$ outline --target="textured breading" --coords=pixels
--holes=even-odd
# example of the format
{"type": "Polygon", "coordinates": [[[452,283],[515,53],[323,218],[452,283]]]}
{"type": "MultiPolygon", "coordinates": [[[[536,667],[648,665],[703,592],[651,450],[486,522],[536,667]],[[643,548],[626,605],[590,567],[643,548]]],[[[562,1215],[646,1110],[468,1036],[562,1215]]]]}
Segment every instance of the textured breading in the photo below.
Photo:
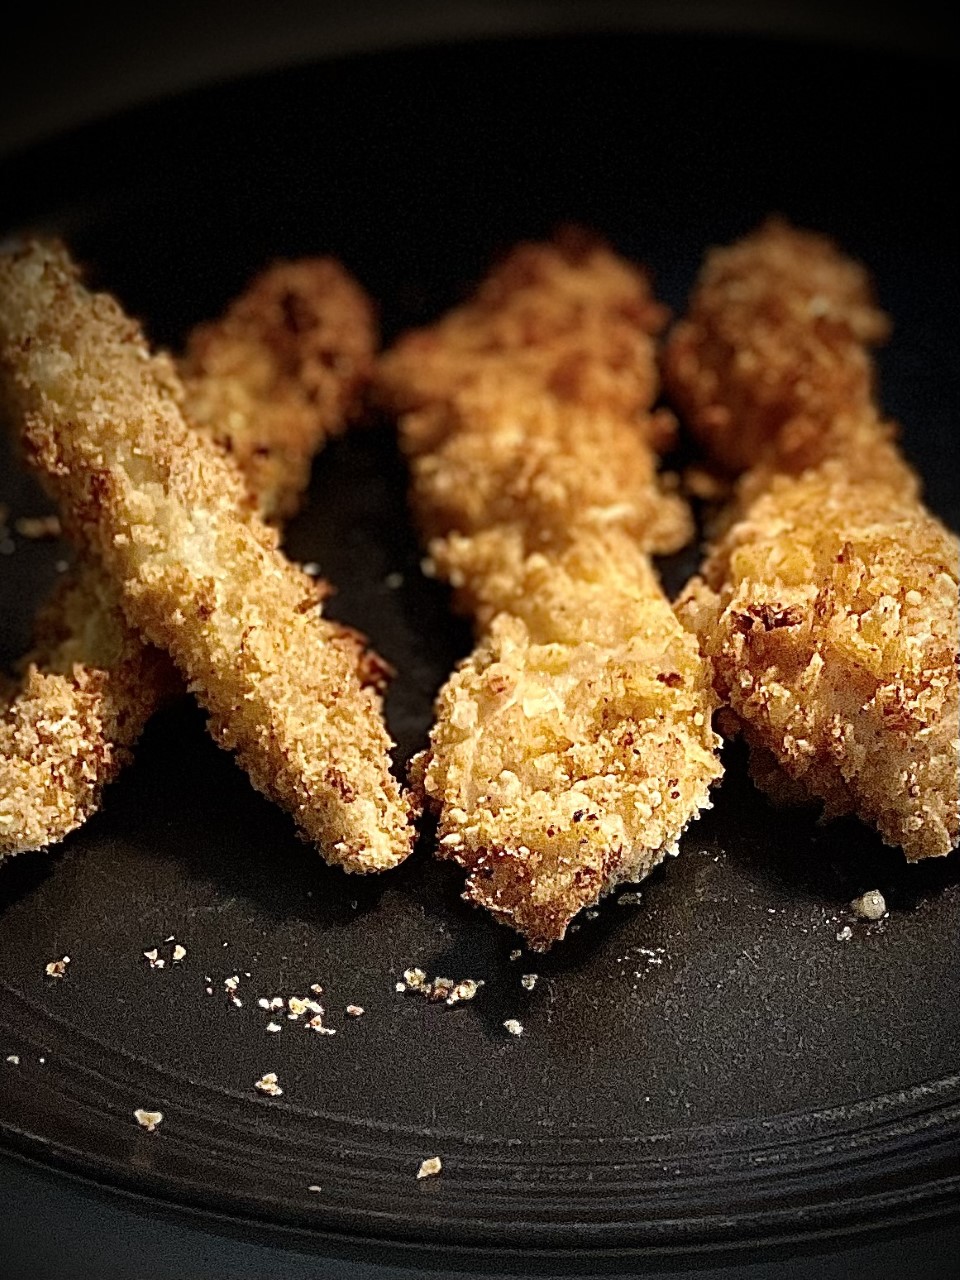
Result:
{"type": "Polygon", "coordinates": [[[686,823],[708,804],[708,788],[718,775],[709,668],[675,617],[641,548],[676,549],[691,535],[690,512],[657,477],[653,444],[672,435],[650,410],[656,391],[651,335],[661,320],[643,277],[595,242],[573,256],[563,243],[521,246],[481,286],[476,298],[432,328],[402,340],[382,361],[381,397],[395,407],[417,407],[400,418],[400,443],[410,459],[413,507],[437,572],[454,586],[460,606],[474,616],[479,645],[440,691],[429,747],[414,763],[414,782],[438,817],[439,852],[468,871],[466,895],[542,949],[562,938],[573,917],[621,880],[641,878],[675,846],[686,823]]]}
{"type": "Polygon", "coordinates": [[[62,582],[37,619],[35,644],[19,683],[0,693],[0,856],[45,847],[80,826],[97,809],[102,789],[129,761],[132,748],[154,710],[178,682],[166,656],[142,641],[125,620],[114,592],[98,563],[89,559],[68,581],[62,582]]]}
{"type": "Polygon", "coordinates": [[[958,541],[914,500],[900,497],[886,485],[860,481],[834,460],[797,478],[780,478],[723,537],[677,605],[714,665],[718,692],[736,713],[748,742],[772,753],[792,780],[823,801],[827,818],[853,811],[911,859],[950,853],[960,836],[960,705],[958,698],[958,541]]]}
{"type": "Polygon", "coordinates": [[[521,933],[534,948],[544,949],[562,937],[573,916],[619,883],[640,879],[675,848],[687,822],[709,804],[709,787],[720,774],[710,716],[714,705],[709,672],[694,637],[681,628],[647,560],[630,537],[616,530],[601,540],[588,534],[563,557],[529,556],[510,611],[496,614],[474,651],[440,691],[429,749],[417,761],[416,781],[438,816],[439,852],[468,870],[466,896],[521,933]]]}
{"type": "MultiPolygon", "coordinates": [[[[346,425],[346,415],[356,411],[360,386],[368,377],[377,339],[373,310],[357,283],[331,258],[278,263],[261,273],[219,319],[192,331],[179,370],[186,373],[184,409],[189,425],[213,438],[240,468],[257,508],[273,520],[296,509],[311,452],[346,425]]],[[[144,643],[127,621],[112,581],[96,559],[81,553],[80,568],[62,582],[38,620],[33,649],[23,661],[21,680],[0,697],[0,857],[57,843],[97,811],[104,787],[118,776],[146,722],[171,690],[180,686],[168,658],[144,643]]],[[[354,634],[361,682],[377,686],[383,682],[384,667],[354,634]]]]}
{"type": "Polygon", "coordinates": [[[645,416],[655,397],[658,381],[655,352],[649,337],[662,331],[669,311],[653,297],[646,273],[614,254],[602,240],[578,227],[561,230],[551,241],[518,244],[486,277],[472,297],[431,326],[406,333],[379,361],[377,384],[382,403],[395,414],[434,405],[491,376],[505,376],[528,393],[547,391],[559,398],[626,418],[645,416]]]}
{"type": "Polygon", "coordinates": [[[177,365],[185,390],[184,413],[191,425],[207,434],[229,453],[246,479],[261,515],[270,520],[289,517],[296,511],[309,480],[311,459],[326,438],[340,433],[359,409],[362,392],[370,379],[378,332],[372,302],[354,279],[332,258],[278,262],[257,276],[218,320],[196,326],[177,365]]]}
{"type": "Polygon", "coordinates": [[[665,352],[668,384],[714,464],[733,471],[746,465],[701,576],[688,585],[676,607],[714,663],[717,692],[735,713],[752,750],[753,777],[770,792],[822,800],[826,816],[854,811],[912,859],[948,853],[958,839],[957,543],[920,503],[918,479],[897,449],[894,425],[882,420],[872,398],[872,371],[866,345],[884,336],[886,320],[873,309],[867,274],[824,239],[772,221],[735,246],[711,252],[691,300],[690,319],[679,324],[665,352]]]}
{"type": "Polygon", "coordinates": [[[869,277],[862,265],[848,260],[828,238],[793,227],[781,219],[770,219],[735,244],[709,251],[685,316],[671,331],[661,359],[665,389],[714,465],[734,474],[764,462],[780,471],[798,472],[832,452],[843,451],[848,434],[857,432],[860,418],[876,418],[873,400],[874,369],[868,348],[886,339],[890,321],[875,305],[869,277]]]}
{"type": "Polygon", "coordinates": [[[239,473],[212,444],[188,429],[181,412],[182,388],[168,359],[151,355],[139,329],[110,297],[85,291],[66,252],[59,245],[34,243],[0,260],[0,335],[8,396],[19,411],[25,449],[68,516],[73,533],[100,557],[118,589],[125,614],[151,642],[167,651],[211,715],[210,730],[219,744],[234,751],[256,787],[291,811],[304,835],[320,844],[325,857],[353,871],[377,871],[405,858],[412,845],[411,803],[389,771],[389,742],[375,691],[359,685],[355,642],[321,617],[314,584],[279,554],[276,535],[244,508],[246,492],[239,473]]]}

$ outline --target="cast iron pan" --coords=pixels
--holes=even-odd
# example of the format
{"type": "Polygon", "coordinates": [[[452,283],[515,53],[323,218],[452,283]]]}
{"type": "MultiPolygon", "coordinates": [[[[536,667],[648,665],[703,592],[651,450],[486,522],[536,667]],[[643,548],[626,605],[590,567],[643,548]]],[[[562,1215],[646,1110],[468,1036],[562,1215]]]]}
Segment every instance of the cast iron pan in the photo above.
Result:
{"type": "MultiPolygon", "coordinates": [[[[517,939],[459,901],[460,875],[421,851],[397,873],[362,881],[326,868],[205,735],[201,713],[186,703],[157,718],[99,816],[54,854],[19,857],[0,872],[0,1058],[0,1130],[3,1149],[164,1205],[204,1211],[240,1230],[441,1265],[475,1262],[578,1267],[589,1262],[802,1244],[956,1213],[960,1175],[960,868],[956,856],[912,868],[853,820],[819,827],[813,814],[775,812],[752,788],[735,749],[714,809],[686,833],[681,854],[645,883],[639,905],[608,904],[548,957],[509,958],[517,939]],[[317,981],[337,1036],[319,1037],[292,1023],[270,1036],[258,996],[303,994],[317,981]],[[474,1003],[449,1010],[393,989],[406,967],[485,981],[474,1003]],[[888,898],[890,917],[873,926],[851,920],[848,901],[875,886],[888,898]],[[183,963],[152,971],[141,954],[173,934],[188,950],[183,963]],[[253,1081],[273,1069],[285,1092],[275,1100],[257,1094],[253,1081]],[[165,1113],[155,1135],[133,1123],[138,1106],[165,1113]],[[44,978],[47,960],[72,956],[66,980],[44,978]],[[441,1177],[417,1181],[421,1159],[442,1157],[441,1177]],[[236,973],[242,1009],[224,998],[223,979],[236,973]]],[[[434,316],[464,293],[498,250],[573,217],[653,267],[661,296],[679,310],[705,246],[740,235],[773,209],[834,235],[871,266],[897,332],[882,360],[882,395],[925,479],[930,505],[957,526],[957,231],[960,219],[941,145],[953,85],[948,63],[753,39],[620,36],[478,45],[369,56],[200,91],[87,129],[6,164],[3,229],[41,225],[64,233],[99,285],[115,290],[159,342],[176,343],[275,255],[337,253],[381,302],[385,336],[434,316]]],[[[317,562],[339,587],[331,612],[364,630],[400,673],[387,703],[400,766],[426,739],[432,695],[470,642],[440,586],[424,580],[404,505],[404,473],[386,424],[331,447],[318,461],[309,507],[288,531],[289,554],[317,562]]],[[[0,659],[15,657],[65,549],[20,539],[0,561],[0,659]]],[[[43,501],[4,457],[0,496],[17,514],[37,514],[43,501]]],[[[695,552],[663,568],[675,588],[697,561],[695,552]]]]}

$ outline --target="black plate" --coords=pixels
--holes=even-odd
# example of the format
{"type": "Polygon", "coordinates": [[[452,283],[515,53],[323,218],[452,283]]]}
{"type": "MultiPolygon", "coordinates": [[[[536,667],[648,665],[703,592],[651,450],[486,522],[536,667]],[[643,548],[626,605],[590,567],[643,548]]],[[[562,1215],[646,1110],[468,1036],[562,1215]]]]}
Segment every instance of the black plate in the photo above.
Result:
{"type": "MultiPolygon", "coordinates": [[[[101,814],[54,856],[21,857],[0,872],[0,1057],[18,1053],[20,1066],[0,1064],[0,1131],[5,1149],[149,1197],[324,1245],[376,1241],[384,1258],[443,1244],[448,1258],[489,1256],[518,1247],[571,1264],[636,1248],[679,1255],[870,1229],[956,1212],[960,1179],[960,866],[956,857],[913,868],[852,820],[819,828],[809,815],[776,813],[752,789],[736,751],[714,809],[687,833],[681,855],[644,884],[640,905],[608,904],[548,957],[509,959],[516,939],[458,901],[459,875],[421,852],[401,870],[375,880],[349,879],[324,867],[206,737],[197,709],[185,705],[157,718],[101,814]],[[336,1037],[317,1037],[292,1023],[270,1036],[257,997],[304,993],[319,981],[336,1037]],[[473,1004],[450,1010],[393,990],[408,965],[486,982],[473,1004]],[[875,926],[852,921],[845,904],[872,886],[884,891],[892,913],[875,926]],[[188,948],[184,963],[154,972],[141,953],[172,934],[188,948]],[[138,1105],[164,1111],[160,1133],[147,1135],[132,1120],[138,1105]],[[252,1088],[264,1071],[276,1070],[285,1093],[272,1101],[252,1088]],[[65,981],[46,980],[44,963],[66,953],[73,958],[65,981]],[[441,1155],[443,1176],[417,1182],[420,1159],[441,1155]],[[240,973],[241,1009],[224,999],[223,979],[240,973]],[[525,1026],[518,1040],[501,1026],[511,1016],[525,1026]]],[[[705,245],[741,234],[771,209],[832,233],[869,262],[898,330],[882,361],[883,395],[927,481],[930,504],[957,525],[957,207],[942,154],[952,68],[888,54],[741,39],[624,37],[518,42],[365,57],[203,91],[99,125],[6,164],[3,228],[39,223],[63,231],[101,285],[114,289],[160,341],[175,343],[274,255],[337,252],[382,302],[386,335],[436,314],[471,284],[497,249],[569,217],[589,222],[654,269],[662,296],[679,309],[705,245]]],[[[419,576],[417,547],[404,515],[402,467],[385,427],[334,445],[318,462],[310,507],[288,532],[290,554],[319,564],[340,587],[331,611],[363,629],[401,672],[388,701],[401,761],[425,741],[433,692],[470,641],[439,587],[419,576]]],[[[0,659],[16,655],[63,548],[21,541],[0,562],[0,659]]],[[[33,515],[41,501],[4,458],[0,498],[33,515]]],[[[664,566],[675,586],[695,559],[664,566]]]]}

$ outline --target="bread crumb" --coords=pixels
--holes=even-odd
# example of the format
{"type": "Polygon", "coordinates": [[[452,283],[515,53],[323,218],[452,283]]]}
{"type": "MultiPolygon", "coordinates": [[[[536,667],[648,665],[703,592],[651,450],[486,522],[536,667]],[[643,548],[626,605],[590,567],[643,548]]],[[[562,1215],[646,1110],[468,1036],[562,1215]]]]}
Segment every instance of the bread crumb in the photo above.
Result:
{"type": "Polygon", "coordinates": [[[71,961],[69,956],[65,954],[61,959],[52,961],[46,964],[45,969],[46,976],[56,979],[61,979],[65,977],[69,965],[71,961]]]}
{"type": "Polygon", "coordinates": [[[845,942],[851,939],[853,935],[853,931],[849,925],[845,925],[836,935],[837,941],[845,942]]]}
{"type": "Polygon", "coordinates": [[[850,904],[852,911],[861,919],[872,921],[878,921],[888,912],[885,900],[881,892],[877,888],[866,892],[850,904]]]}
{"type": "Polygon", "coordinates": [[[308,1191],[312,1193],[317,1193],[321,1192],[322,1188],[319,1184],[312,1184],[307,1187],[308,1191]]]}
{"type": "Polygon", "coordinates": [[[163,1121],[163,1113],[159,1111],[153,1111],[137,1108],[133,1113],[138,1124],[149,1132],[154,1132],[159,1124],[163,1121]]]}
{"type": "Polygon", "coordinates": [[[359,1017],[363,1015],[365,1011],[363,1007],[355,1004],[351,1004],[346,1007],[346,1014],[352,1017],[359,1017]]]}
{"type": "Polygon", "coordinates": [[[521,949],[518,948],[511,951],[509,955],[509,960],[512,962],[517,960],[521,958],[522,953],[521,949]]]}
{"type": "Polygon", "coordinates": [[[173,947],[172,956],[172,963],[180,963],[185,957],[187,953],[186,948],[178,943],[173,947]]]}
{"type": "Polygon", "coordinates": [[[632,890],[621,893],[616,900],[618,905],[635,905],[639,904],[642,898],[641,890],[632,890]]]}
{"type": "Polygon", "coordinates": [[[510,1035],[517,1037],[521,1036],[523,1032],[523,1025],[516,1019],[512,1018],[504,1021],[502,1025],[507,1030],[510,1035]]]}
{"type": "Polygon", "coordinates": [[[278,1085],[278,1078],[275,1072],[268,1072],[255,1082],[254,1087],[259,1091],[269,1096],[276,1097],[281,1096],[283,1092],[282,1088],[278,1085]]]}
{"type": "Polygon", "coordinates": [[[10,1054],[5,1058],[6,1063],[16,1066],[20,1065],[20,1056],[17,1054],[10,1054]]]}
{"type": "Polygon", "coordinates": [[[438,1175],[442,1169],[442,1163],[440,1157],[434,1156],[423,1160],[420,1165],[417,1174],[417,1179],[420,1180],[438,1175]]]}
{"type": "Polygon", "coordinates": [[[539,975],[532,973],[522,975],[521,980],[521,984],[527,991],[532,991],[536,985],[539,975]]]}
{"type": "Polygon", "coordinates": [[[267,1024],[265,1030],[269,1033],[279,1033],[282,1029],[281,1025],[273,1021],[267,1024]]]}

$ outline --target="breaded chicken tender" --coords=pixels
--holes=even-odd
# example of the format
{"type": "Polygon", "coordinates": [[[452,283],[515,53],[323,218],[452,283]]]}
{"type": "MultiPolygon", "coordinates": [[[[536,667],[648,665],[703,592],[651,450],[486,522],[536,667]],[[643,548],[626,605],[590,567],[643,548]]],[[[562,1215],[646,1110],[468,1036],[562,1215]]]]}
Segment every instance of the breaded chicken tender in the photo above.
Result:
{"type": "Polygon", "coordinates": [[[709,789],[720,773],[710,715],[714,705],[709,672],[694,637],[682,630],[647,559],[619,529],[599,539],[590,533],[557,560],[535,554],[526,559],[509,608],[494,615],[475,650],[440,691],[429,749],[416,762],[416,781],[438,816],[439,851],[468,870],[466,896],[521,933],[534,949],[545,949],[561,938],[573,917],[618,884],[643,878],[668,854],[675,853],[682,829],[709,804],[709,789]]]}
{"type": "Polygon", "coordinates": [[[414,783],[438,817],[439,851],[468,872],[466,895],[543,950],[562,937],[574,916],[619,882],[644,877],[675,845],[685,825],[709,803],[709,786],[719,776],[709,668],[671,610],[643,549],[676,549],[691,536],[690,512],[658,479],[653,444],[671,436],[650,409],[656,392],[652,332],[660,322],[643,277],[594,242],[573,252],[564,241],[519,247],[481,287],[476,298],[431,329],[403,340],[383,358],[380,395],[395,407],[417,406],[400,419],[400,443],[410,459],[413,507],[437,572],[454,586],[459,605],[474,616],[479,644],[439,693],[429,748],[413,763],[414,783]]]}
{"type": "Polygon", "coordinates": [[[318,596],[311,581],[278,553],[276,535],[244,508],[247,496],[239,473],[214,445],[189,429],[182,414],[183,390],[169,359],[151,355],[139,328],[109,296],[89,294],[61,245],[34,243],[0,259],[0,346],[6,394],[19,416],[25,450],[62,506],[74,536],[100,557],[118,592],[124,612],[150,642],[167,651],[210,715],[210,731],[221,745],[234,751],[256,787],[291,812],[305,837],[318,843],[325,857],[351,871],[377,871],[403,860],[412,846],[411,803],[389,771],[389,742],[376,694],[357,678],[356,641],[320,617],[318,596]]]}
{"type": "Polygon", "coordinates": [[[752,749],[752,771],[758,783],[782,798],[822,800],[826,817],[854,812],[912,859],[947,854],[959,840],[957,541],[921,505],[918,479],[897,449],[894,429],[871,402],[872,376],[866,344],[882,336],[886,324],[872,308],[867,275],[822,238],[771,222],[738,245],[711,253],[691,303],[691,316],[669,340],[665,361],[674,402],[686,409],[711,461],[731,470],[755,460],[738,482],[724,527],[703,568],[676,605],[714,664],[716,692],[733,711],[752,749]]]}
{"type": "Polygon", "coordinates": [[[958,686],[958,544],[942,525],[913,500],[875,482],[861,482],[836,460],[794,478],[780,477],[713,548],[698,579],[688,587],[677,606],[714,665],[717,692],[736,714],[748,743],[773,754],[790,779],[823,802],[825,818],[854,812],[911,859],[947,854],[960,838],[960,709],[958,686]]]}
{"type": "Polygon", "coordinates": [[[557,398],[626,418],[640,417],[669,434],[656,442],[658,449],[668,444],[674,427],[667,417],[646,418],[659,384],[652,336],[663,330],[669,311],[653,297],[646,273],[615,255],[601,239],[578,227],[568,227],[551,241],[518,244],[485,278],[472,298],[431,326],[406,333],[379,361],[377,385],[383,405],[395,413],[433,406],[482,381],[504,376],[525,392],[547,391],[557,398]]]}
{"type": "Polygon", "coordinates": [[[340,433],[359,410],[362,393],[369,380],[376,347],[377,327],[372,302],[354,279],[332,258],[280,261],[258,275],[218,320],[199,325],[191,332],[178,367],[185,390],[184,413],[190,425],[208,435],[230,455],[246,479],[260,513],[269,521],[294,515],[308,483],[312,458],[325,440],[340,433]]]}
{"type": "Polygon", "coordinates": [[[673,329],[662,353],[663,386],[713,464],[733,476],[764,461],[779,471],[799,472],[832,451],[834,432],[843,440],[864,418],[876,419],[873,397],[874,369],[869,349],[889,336],[889,320],[876,306],[869,277],[862,266],[844,257],[830,240],[772,217],[741,241],[709,251],[685,316],[673,329]]]}
{"type": "MultiPolygon", "coordinates": [[[[260,274],[220,319],[193,330],[179,366],[185,385],[184,412],[190,425],[216,441],[239,467],[255,504],[267,519],[292,514],[298,504],[311,452],[343,429],[370,371],[377,338],[373,309],[357,283],[331,258],[280,262],[260,274]]],[[[104,787],[119,775],[148,719],[170,692],[182,687],[168,658],[146,644],[126,620],[117,591],[96,558],[81,555],[80,569],[62,582],[38,621],[33,650],[24,658],[21,682],[0,693],[0,857],[56,844],[98,810],[104,787]]],[[[383,665],[356,640],[357,662],[363,683],[382,683],[383,665]]]]}

